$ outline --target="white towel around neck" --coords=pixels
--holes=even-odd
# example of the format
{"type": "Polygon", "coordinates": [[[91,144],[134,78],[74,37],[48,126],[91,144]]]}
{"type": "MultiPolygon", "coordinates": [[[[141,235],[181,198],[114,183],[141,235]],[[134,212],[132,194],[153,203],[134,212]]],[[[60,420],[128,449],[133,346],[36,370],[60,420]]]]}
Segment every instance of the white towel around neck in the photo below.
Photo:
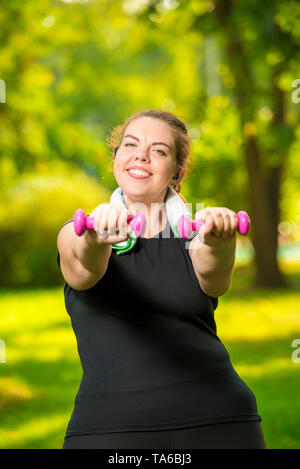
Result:
{"type": "MultiPolygon", "coordinates": [[[[192,216],[186,204],[173,188],[169,187],[167,195],[165,202],[165,206],[167,218],[170,225],[175,235],[174,226],[182,215],[185,215],[192,219],[192,216]]],[[[125,202],[124,202],[122,194],[122,190],[119,186],[112,194],[110,199],[110,203],[115,205],[119,205],[126,208],[125,202]]]]}

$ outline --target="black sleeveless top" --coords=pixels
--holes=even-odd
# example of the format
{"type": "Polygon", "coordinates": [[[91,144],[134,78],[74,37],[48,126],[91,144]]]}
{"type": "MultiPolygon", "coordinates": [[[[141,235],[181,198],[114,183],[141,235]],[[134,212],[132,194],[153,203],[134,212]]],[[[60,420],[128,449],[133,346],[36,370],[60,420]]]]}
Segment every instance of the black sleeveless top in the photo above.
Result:
{"type": "Polygon", "coordinates": [[[254,395],[234,370],[227,351],[217,335],[214,314],[219,299],[207,296],[200,287],[188,251],[189,241],[175,237],[168,222],[164,230],[150,239],[140,237],[132,250],[120,255],[112,250],[106,273],[94,287],[83,291],[74,290],[66,282],[64,289],[66,309],[69,315],[76,338],[83,373],[66,436],[111,432],[182,428],[211,423],[242,421],[260,421],[254,395]]]}

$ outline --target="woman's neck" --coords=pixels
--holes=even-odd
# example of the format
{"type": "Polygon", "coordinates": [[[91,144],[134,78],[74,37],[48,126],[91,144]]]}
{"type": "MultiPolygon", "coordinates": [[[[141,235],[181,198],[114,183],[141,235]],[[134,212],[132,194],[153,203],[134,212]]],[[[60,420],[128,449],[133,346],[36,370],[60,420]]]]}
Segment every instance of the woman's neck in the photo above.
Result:
{"type": "Polygon", "coordinates": [[[146,228],[143,237],[150,238],[156,235],[162,231],[165,227],[167,222],[166,205],[165,203],[168,191],[167,189],[164,199],[161,202],[141,203],[131,201],[127,196],[127,195],[122,192],[123,200],[128,210],[134,205],[136,204],[135,211],[130,213],[136,214],[139,210],[143,212],[146,218],[146,228]]]}

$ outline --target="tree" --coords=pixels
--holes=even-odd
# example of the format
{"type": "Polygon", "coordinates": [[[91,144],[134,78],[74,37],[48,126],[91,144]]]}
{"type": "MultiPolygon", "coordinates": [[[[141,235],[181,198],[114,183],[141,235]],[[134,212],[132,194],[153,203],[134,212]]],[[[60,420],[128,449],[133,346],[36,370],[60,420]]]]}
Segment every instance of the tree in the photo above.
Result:
{"type": "MultiPolygon", "coordinates": [[[[248,196],[249,212],[252,222],[252,238],[257,269],[256,284],[260,286],[273,287],[285,287],[286,283],[280,271],[277,260],[278,238],[278,226],[280,219],[281,182],[285,171],[290,148],[295,139],[295,129],[297,122],[289,122],[291,83],[287,86],[286,75],[299,71],[299,62],[291,60],[297,57],[300,33],[295,26],[300,24],[295,19],[295,13],[300,11],[296,1],[281,2],[274,0],[270,2],[251,1],[247,2],[238,2],[234,0],[218,0],[214,2],[196,1],[169,2],[151,1],[140,17],[144,20],[160,12],[163,4],[174,3],[177,12],[173,14],[173,25],[182,18],[187,25],[187,31],[197,31],[201,40],[204,35],[217,38],[221,55],[231,79],[229,94],[236,107],[236,112],[239,118],[240,132],[243,143],[242,149],[248,176],[248,196]]],[[[168,33],[173,29],[169,27],[168,33]]]]}
{"type": "Polygon", "coordinates": [[[234,95],[240,117],[241,127],[245,133],[244,152],[248,172],[251,215],[253,226],[253,232],[252,236],[257,268],[257,284],[261,286],[277,287],[286,286],[278,266],[277,255],[278,226],[280,219],[279,207],[280,197],[280,186],[289,147],[293,140],[293,129],[286,121],[286,98],[284,90],[280,86],[279,79],[296,49],[296,45],[292,41],[290,35],[281,30],[276,19],[276,2],[273,3],[273,11],[261,3],[257,2],[245,11],[238,12],[237,4],[232,0],[217,2],[215,14],[224,38],[224,47],[228,62],[235,80],[234,95]],[[261,138],[255,124],[257,108],[256,92],[261,93],[261,88],[255,79],[255,63],[259,67],[258,61],[264,60],[272,50],[275,57],[268,65],[266,101],[273,117],[267,132],[269,138],[261,138]],[[245,44],[243,31],[244,21],[238,21],[242,17],[247,18],[255,16],[256,25],[260,32],[267,31],[258,42],[259,48],[254,57],[245,44]]]}
{"type": "Polygon", "coordinates": [[[187,123],[192,139],[192,170],[183,180],[183,192],[189,202],[202,201],[248,211],[252,221],[251,236],[255,252],[258,285],[275,287],[284,286],[285,282],[277,264],[278,222],[282,219],[281,210],[291,218],[290,197],[300,198],[299,184],[300,166],[297,156],[300,147],[299,118],[300,107],[291,102],[292,81],[300,76],[299,39],[299,6],[295,0],[264,2],[257,0],[241,2],[234,0],[142,0],[97,0],[81,2],[41,0],[38,4],[33,1],[3,0],[0,11],[3,27],[0,32],[0,78],[6,82],[6,104],[0,104],[0,191],[3,195],[11,184],[15,184],[22,173],[49,167],[56,161],[63,161],[66,165],[79,167],[111,191],[115,185],[109,162],[109,150],[104,140],[111,129],[133,113],[146,108],[162,108],[178,115],[187,123]],[[284,177],[290,182],[286,196],[282,190],[284,177]]]}

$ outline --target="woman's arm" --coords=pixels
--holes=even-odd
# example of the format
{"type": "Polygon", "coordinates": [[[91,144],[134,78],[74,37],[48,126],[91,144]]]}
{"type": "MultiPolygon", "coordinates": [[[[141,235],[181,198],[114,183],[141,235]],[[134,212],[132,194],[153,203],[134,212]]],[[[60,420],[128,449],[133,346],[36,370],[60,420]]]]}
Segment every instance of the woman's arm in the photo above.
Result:
{"type": "Polygon", "coordinates": [[[66,282],[73,288],[77,290],[85,290],[94,286],[104,275],[107,269],[112,249],[112,244],[118,243],[126,240],[132,229],[127,223],[128,215],[128,210],[121,207],[109,204],[99,204],[93,211],[91,215],[94,219],[94,229],[88,230],[80,237],[75,234],[73,223],[69,223],[60,230],[57,241],[58,248],[61,259],[61,269],[66,282]]]}
{"type": "Polygon", "coordinates": [[[82,237],[75,235],[73,223],[68,223],[59,232],[57,240],[57,244],[60,256],[60,262],[61,270],[65,280],[70,286],[76,290],[85,290],[92,287],[102,278],[106,271],[112,248],[110,244],[100,244],[95,242],[92,232],[86,231],[82,237]]]}
{"type": "Polygon", "coordinates": [[[227,248],[215,248],[205,245],[199,240],[197,235],[190,243],[189,253],[191,258],[195,273],[198,279],[201,288],[208,296],[217,297],[224,295],[229,290],[231,283],[232,275],[235,259],[235,238],[227,248]]]}
{"type": "Polygon", "coordinates": [[[198,235],[194,237],[189,246],[189,252],[196,276],[203,291],[210,296],[216,297],[224,295],[230,287],[235,259],[236,243],[236,231],[238,222],[237,215],[229,209],[216,207],[212,208],[209,207],[196,214],[196,219],[204,219],[205,223],[201,228],[198,235]]]}

